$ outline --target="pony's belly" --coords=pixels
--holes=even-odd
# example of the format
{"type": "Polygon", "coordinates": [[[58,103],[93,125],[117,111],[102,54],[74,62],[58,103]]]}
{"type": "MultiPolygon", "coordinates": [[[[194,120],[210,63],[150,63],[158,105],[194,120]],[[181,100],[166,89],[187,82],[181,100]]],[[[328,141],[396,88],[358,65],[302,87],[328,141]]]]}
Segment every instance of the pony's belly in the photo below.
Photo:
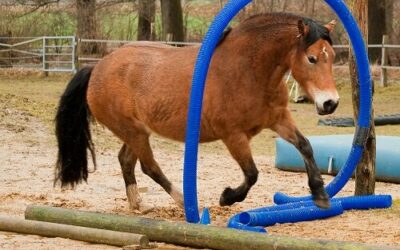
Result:
{"type": "MultiPolygon", "coordinates": [[[[161,125],[147,124],[148,129],[156,134],[161,136],[175,141],[184,142],[186,137],[186,123],[184,119],[183,121],[185,122],[173,123],[163,124],[161,125]]],[[[212,133],[211,134],[209,130],[208,132],[202,125],[202,128],[200,132],[200,143],[212,142],[213,141],[220,139],[212,133]]]]}
{"type": "Polygon", "coordinates": [[[182,128],[175,127],[163,126],[153,126],[149,128],[149,130],[156,134],[161,136],[172,140],[177,141],[183,142],[185,139],[185,134],[183,129],[182,131],[182,128]]]}

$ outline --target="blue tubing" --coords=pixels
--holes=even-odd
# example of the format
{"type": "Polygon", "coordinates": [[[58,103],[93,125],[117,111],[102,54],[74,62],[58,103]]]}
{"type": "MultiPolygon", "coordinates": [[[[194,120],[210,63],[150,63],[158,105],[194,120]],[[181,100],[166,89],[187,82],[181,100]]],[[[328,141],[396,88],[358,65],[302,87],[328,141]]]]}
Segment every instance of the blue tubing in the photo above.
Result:
{"type": "Polygon", "coordinates": [[[345,210],[387,208],[392,205],[392,197],[389,195],[369,195],[367,196],[355,196],[336,198],[331,199],[332,207],[327,210],[317,208],[312,201],[303,201],[254,209],[249,211],[237,214],[231,217],[228,223],[228,227],[243,230],[259,232],[263,232],[262,227],[273,225],[277,223],[282,223],[308,221],[339,215],[345,210]]]}
{"type": "Polygon", "coordinates": [[[342,205],[344,210],[355,210],[353,209],[361,210],[372,209],[383,208],[387,208],[391,207],[392,203],[392,196],[388,195],[367,195],[365,196],[353,196],[341,198],[336,198],[332,199],[332,202],[341,202],[342,205]]]}
{"type": "Polygon", "coordinates": [[[243,224],[239,222],[239,214],[237,214],[229,219],[227,227],[246,231],[249,231],[263,233],[267,233],[267,231],[265,228],[257,226],[248,226],[243,224]]]}
{"type": "MultiPolygon", "coordinates": [[[[341,202],[344,210],[359,209],[366,209],[385,208],[389,208],[392,204],[392,196],[388,195],[368,195],[364,196],[353,196],[336,198],[332,198],[330,202],[341,202]]],[[[262,212],[270,212],[282,210],[286,210],[314,206],[314,201],[300,201],[298,202],[288,203],[284,204],[265,207],[250,210],[249,212],[253,213],[262,212]]]]}
{"type": "MultiPolygon", "coordinates": [[[[360,109],[357,123],[358,125],[358,129],[355,135],[355,138],[362,136],[360,130],[365,129],[369,129],[370,123],[372,96],[372,87],[371,76],[368,59],[366,51],[367,51],[361,32],[359,29],[356,21],[345,4],[343,0],[325,0],[328,5],[334,10],[342,22],[349,36],[354,52],[357,65],[360,92],[359,105],[360,109]]],[[[347,183],[359,162],[361,158],[364,147],[364,145],[353,144],[351,152],[345,165],[331,183],[327,185],[326,190],[329,196],[332,197],[336,195],[344,186],[347,183]]],[[[312,196],[295,197],[291,197],[281,193],[276,193],[274,197],[274,201],[276,204],[280,204],[305,200],[311,200],[312,196]]],[[[365,134],[364,134],[360,141],[366,141],[365,134]]]]}
{"type": "Polygon", "coordinates": [[[249,226],[261,226],[265,227],[274,225],[278,223],[293,223],[303,221],[310,221],[318,219],[328,218],[342,214],[344,210],[340,202],[332,202],[330,209],[322,209],[315,206],[311,206],[298,208],[294,209],[273,211],[265,212],[246,212],[239,214],[239,218],[238,221],[243,224],[249,226]]]}
{"type": "Polygon", "coordinates": [[[184,161],[184,167],[183,182],[184,198],[185,216],[187,221],[193,223],[198,223],[200,219],[199,212],[197,194],[197,162],[201,115],[203,96],[206,79],[212,55],[219,40],[224,30],[235,15],[252,0],[230,0],[216,17],[210,26],[208,31],[204,38],[202,45],[198,54],[193,76],[187,123],[186,138],[184,161]]]}
{"type": "Polygon", "coordinates": [[[210,213],[209,215],[209,210],[208,208],[204,208],[202,214],[200,221],[200,224],[206,225],[211,224],[210,213]]]}
{"type": "MultiPolygon", "coordinates": [[[[189,108],[187,124],[184,163],[184,170],[183,183],[185,214],[187,222],[198,223],[200,219],[199,214],[197,195],[197,162],[199,135],[201,117],[202,103],[206,77],[213,52],[223,31],[234,16],[252,0],[230,0],[216,17],[212,23],[204,39],[198,55],[194,72],[189,108]]],[[[350,38],[354,50],[357,67],[360,89],[360,110],[358,118],[358,128],[350,155],[345,165],[339,173],[334,179],[326,188],[328,194],[331,198],[338,193],[348,181],[352,174],[361,157],[366,139],[365,133],[360,133],[369,129],[371,110],[371,103],[372,89],[368,59],[366,55],[366,48],[360,31],[354,18],[346,6],[343,0],[325,0],[328,5],[336,12],[343,24],[350,38]]],[[[363,207],[362,209],[375,205],[377,199],[364,197],[364,205],[358,204],[356,200],[350,199],[345,201],[343,206],[352,208],[363,207]]],[[[299,197],[291,197],[277,193],[274,198],[275,202],[279,204],[306,200],[311,201],[311,196],[299,197]]],[[[238,222],[239,217],[234,216],[229,223],[234,227],[249,228],[238,222]]],[[[261,230],[260,228],[250,230],[261,230]]],[[[332,204],[337,204],[337,202],[332,202],[332,204]]],[[[305,207],[304,204],[299,207],[305,207]]]]}

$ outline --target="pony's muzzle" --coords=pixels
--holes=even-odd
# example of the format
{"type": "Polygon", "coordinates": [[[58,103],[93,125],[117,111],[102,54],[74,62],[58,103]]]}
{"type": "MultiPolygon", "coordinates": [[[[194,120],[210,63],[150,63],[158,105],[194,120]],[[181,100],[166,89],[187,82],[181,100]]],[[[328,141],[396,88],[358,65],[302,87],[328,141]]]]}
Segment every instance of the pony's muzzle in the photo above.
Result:
{"type": "Polygon", "coordinates": [[[326,115],[330,114],[334,112],[338,106],[339,102],[339,100],[338,100],[328,99],[330,100],[326,100],[322,105],[318,105],[317,103],[317,110],[319,115],[326,115]]]}

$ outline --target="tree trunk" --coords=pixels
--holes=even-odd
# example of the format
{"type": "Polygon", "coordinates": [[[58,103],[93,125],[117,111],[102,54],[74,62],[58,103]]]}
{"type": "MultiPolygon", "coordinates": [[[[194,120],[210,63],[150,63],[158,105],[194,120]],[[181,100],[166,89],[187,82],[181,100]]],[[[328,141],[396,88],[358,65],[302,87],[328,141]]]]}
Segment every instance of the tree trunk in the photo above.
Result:
{"type": "Polygon", "coordinates": [[[273,12],[274,10],[275,1],[274,0],[270,0],[270,4],[269,8],[270,12],[273,12]]]}
{"type": "MultiPolygon", "coordinates": [[[[368,34],[368,40],[370,44],[381,44],[383,35],[387,33],[385,6],[386,8],[386,0],[368,0],[368,27],[369,25],[368,34]]],[[[379,61],[381,57],[381,48],[369,48],[369,58],[371,63],[375,63],[379,61]]]]}
{"type": "MultiPolygon", "coordinates": [[[[399,36],[397,36],[395,32],[394,17],[394,5],[395,1],[393,0],[386,0],[386,29],[386,33],[389,37],[388,43],[392,44],[396,44],[399,43],[399,36]]],[[[391,65],[395,65],[399,63],[400,55],[400,51],[398,50],[392,50],[387,59],[388,59],[388,64],[391,65]]]]}
{"type": "MultiPolygon", "coordinates": [[[[373,194],[375,190],[375,167],[376,145],[375,130],[374,123],[371,121],[371,127],[368,138],[362,158],[357,167],[356,174],[356,178],[355,195],[362,195],[373,194]]],[[[368,22],[367,24],[368,16],[368,0],[351,0],[349,5],[357,21],[365,39],[368,37],[368,22]]],[[[355,60],[352,49],[350,49],[349,63],[352,87],[352,94],[353,108],[355,121],[357,121],[359,112],[359,84],[355,60]]],[[[370,120],[373,121],[374,113],[373,108],[370,120]]]]}
{"type": "Polygon", "coordinates": [[[308,15],[309,9],[309,0],[305,0],[303,3],[303,9],[304,13],[307,13],[308,15]]]}
{"type": "Polygon", "coordinates": [[[139,1],[139,10],[138,29],[138,33],[137,40],[155,40],[155,33],[153,27],[153,25],[155,21],[155,15],[156,7],[155,0],[143,0],[139,1]]]}
{"type": "Polygon", "coordinates": [[[162,37],[163,40],[176,41],[180,42],[184,41],[183,18],[182,12],[181,1],[179,0],[161,0],[162,27],[163,28],[162,37]]]}
{"type": "Polygon", "coordinates": [[[287,10],[288,6],[288,1],[286,0],[284,0],[282,4],[282,9],[281,7],[282,12],[285,12],[287,10]]]}
{"type": "MultiPolygon", "coordinates": [[[[97,37],[96,9],[96,0],[76,0],[77,16],[77,34],[78,38],[83,39],[81,38],[90,39],[96,39],[97,37]]],[[[80,52],[86,54],[92,54],[98,52],[98,46],[94,43],[82,43],[80,48],[80,52]]]]}
{"type": "Polygon", "coordinates": [[[391,36],[394,30],[393,26],[394,8],[394,0],[386,0],[385,11],[386,32],[386,36],[387,35],[391,36]]]}
{"type": "Polygon", "coordinates": [[[314,17],[315,12],[315,8],[316,2],[315,0],[312,0],[311,13],[311,17],[314,17]]]}

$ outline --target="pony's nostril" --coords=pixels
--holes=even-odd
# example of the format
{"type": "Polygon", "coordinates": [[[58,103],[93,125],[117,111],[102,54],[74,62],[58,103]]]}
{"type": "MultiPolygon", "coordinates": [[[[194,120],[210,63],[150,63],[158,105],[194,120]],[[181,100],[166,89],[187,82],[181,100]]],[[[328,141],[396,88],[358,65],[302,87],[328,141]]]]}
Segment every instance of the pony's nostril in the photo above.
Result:
{"type": "Polygon", "coordinates": [[[323,105],[325,111],[331,113],[335,110],[338,105],[338,102],[337,101],[329,100],[327,101],[325,101],[323,105]]]}

